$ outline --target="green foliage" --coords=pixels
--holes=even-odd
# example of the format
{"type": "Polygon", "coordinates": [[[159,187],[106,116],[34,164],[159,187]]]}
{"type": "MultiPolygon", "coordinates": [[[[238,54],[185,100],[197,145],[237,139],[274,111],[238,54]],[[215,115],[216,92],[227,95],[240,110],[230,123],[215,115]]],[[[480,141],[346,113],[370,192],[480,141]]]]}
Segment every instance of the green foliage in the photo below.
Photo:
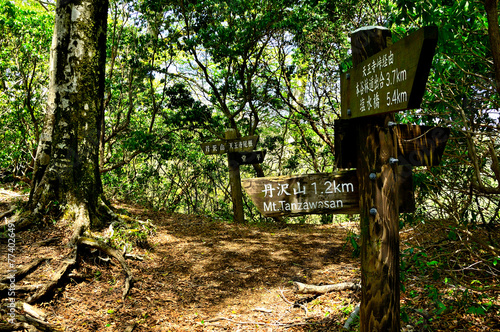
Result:
{"type": "Polygon", "coordinates": [[[499,97],[495,90],[493,64],[489,42],[487,18],[483,4],[467,0],[453,1],[444,0],[425,2],[397,0],[388,17],[388,24],[395,33],[395,40],[425,25],[434,25],[438,27],[439,35],[438,44],[421,110],[399,113],[398,117],[402,122],[447,126],[451,128],[451,138],[448,142],[442,165],[416,174],[414,180],[418,196],[417,205],[426,206],[423,210],[426,218],[452,218],[462,225],[495,223],[498,204],[498,177],[496,157],[499,153],[500,143],[498,133],[495,129],[498,125],[499,97]],[[468,192],[463,188],[470,188],[468,192]]]}
{"type": "Polygon", "coordinates": [[[150,220],[142,221],[134,220],[126,216],[124,222],[115,222],[108,227],[107,236],[104,240],[114,247],[120,249],[125,248],[129,250],[137,246],[149,249],[148,238],[156,233],[156,226],[149,221],[150,220]]]}
{"type": "Polygon", "coordinates": [[[360,255],[360,246],[358,243],[360,240],[360,236],[357,234],[351,231],[350,231],[346,239],[346,243],[344,244],[344,248],[348,245],[350,245],[352,248],[352,256],[355,257],[359,257],[360,255]]]}
{"type": "MultiPolygon", "coordinates": [[[[497,134],[499,97],[493,88],[493,71],[485,11],[482,5],[471,1],[437,1],[383,0],[375,6],[370,2],[321,0],[297,2],[288,0],[188,1],[168,1],[144,0],[137,2],[111,1],[108,24],[105,113],[100,160],[106,193],[117,198],[131,199],[154,208],[186,212],[216,214],[230,219],[230,198],[227,186],[226,162],[224,156],[205,156],[200,150],[199,143],[222,138],[225,128],[234,128],[242,135],[260,135],[259,148],[268,150],[266,161],[258,170],[266,175],[334,171],[334,121],[339,115],[339,73],[351,67],[349,33],[364,25],[381,25],[391,28],[394,42],[425,25],[436,25],[439,29],[439,40],[421,109],[397,113],[398,120],[405,123],[451,126],[452,133],[441,166],[428,169],[414,169],[414,181],[418,212],[405,218],[405,225],[429,219],[451,218],[463,226],[496,223],[499,215],[498,172],[495,157],[499,154],[500,140],[497,134]]],[[[0,169],[8,169],[16,175],[28,175],[39,137],[48,81],[48,57],[53,21],[51,12],[46,11],[36,2],[15,2],[2,0],[0,14],[0,90],[0,139],[5,143],[0,150],[0,169]]],[[[242,177],[253,177],[257,174],[251,166],[241,167],[242,177]]],[[[261,219],[250,202],[245,209],[254,221],[261,219]]],[[[452,229],[448,234],[452,240],[456,233],[452,229]]]]}
{"type": "Polygon", "coordinates": [[[44,12],[37,2],[28,1],[21,3],[3,0],[0,3],[0,139],[2,143],[0,151],[0,169],[7,169],[16,175],[23,176],[28,175],[34,156],[41,127],[41,115],[46,96],[46,88],[48,84],[48,57],[53,25],[53,19],[51,14],[44,12]]]}

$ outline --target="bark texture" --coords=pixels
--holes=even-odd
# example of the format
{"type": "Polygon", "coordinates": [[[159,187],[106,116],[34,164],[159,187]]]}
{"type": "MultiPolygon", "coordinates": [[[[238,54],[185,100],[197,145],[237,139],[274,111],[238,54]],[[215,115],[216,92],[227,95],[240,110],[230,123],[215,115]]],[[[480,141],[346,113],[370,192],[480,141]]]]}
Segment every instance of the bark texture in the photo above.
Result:
{"type": "Polygon", "coordinates": [[[496,90],[500,95],[500,33],[499,20],[498,11],[499,13],[498,4],[498,0],[485,0],[484,4],[487,15],[488,25],[488,32],[493,59],[495,76],[495,84],[496,90]]]}
{"type": "Polygon", "coordinates": [[[65,217],[75,220],[75,229],[78,234],[91,224],[96,212],[98,199],[102,191],[98,163],[99,141],[103,108],[107,18],[108,0],[57,0],[55,26],[51,50],[49,92],[43,130],[41,134],[35,163],[33,187],[31,191],[29,204],[36,217],[44,214],[53,206],[64,207],[65,217]]]}

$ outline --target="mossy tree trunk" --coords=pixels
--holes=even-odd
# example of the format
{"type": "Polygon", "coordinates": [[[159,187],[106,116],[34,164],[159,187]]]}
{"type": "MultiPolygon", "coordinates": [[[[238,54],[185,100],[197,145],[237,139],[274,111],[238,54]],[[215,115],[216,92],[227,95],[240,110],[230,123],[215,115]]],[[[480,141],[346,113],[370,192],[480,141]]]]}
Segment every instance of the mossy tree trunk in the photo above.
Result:
{"type": "Polygon", "coordinates": [[[100,131],[103,118],[103,106],[106,48],[106,35],[108,0],[57,0],[55,25],[50,58],[50,81],[47,106],[42,133],[40,139],[36,157],[33,184],[30,196],[29,206],[35,217],[40,217],[53,207],[57,206],[64,209],[64,216],[69,220],[74,220],[74,239],[96,221],[98,202],[102,193],[98,160],[100,131]]]}

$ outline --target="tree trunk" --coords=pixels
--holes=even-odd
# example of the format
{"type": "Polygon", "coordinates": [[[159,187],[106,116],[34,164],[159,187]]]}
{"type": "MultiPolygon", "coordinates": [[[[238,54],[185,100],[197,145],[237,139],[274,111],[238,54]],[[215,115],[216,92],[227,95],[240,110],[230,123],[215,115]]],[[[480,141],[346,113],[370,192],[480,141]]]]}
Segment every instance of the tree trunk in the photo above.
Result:
{"type": "Polygon", "coordinates": [[[108,0],[57,0],[55,25],[50,58],[50,79],[48,99],[43,129],[40,138],[35,164],[33,184],[30,195],[29,206],[35,217],[40,217],[52,208],[64,209],[64,219],[74,220],[74,239],[95,222],[98,199],[102,192],[98,162],[99,142],[103,109],[104,82],[106,51],[106,35],[108,0]]]}
{"type": "Polygon", "coordinates": [[[500,30],[498,22],[498,0],[485,0],[484,4],[487,15],[488,25],[488,32],[490,43],[493,59],[494,68],[495,76],[495,86],[496,90],[500,95],[500,30]]]}

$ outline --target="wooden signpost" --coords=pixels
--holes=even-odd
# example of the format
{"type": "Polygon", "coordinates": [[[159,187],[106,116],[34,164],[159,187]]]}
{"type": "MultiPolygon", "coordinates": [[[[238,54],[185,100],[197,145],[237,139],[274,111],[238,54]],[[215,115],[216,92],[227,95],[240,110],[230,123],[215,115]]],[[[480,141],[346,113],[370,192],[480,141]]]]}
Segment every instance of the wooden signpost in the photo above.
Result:
{"type": "Polygon", "coordinates": [[[207,155],[222,154],[228,154],[229,179],[231,190],[231,196],[233,208],[233,217],[235,222],[240,223],[244,223],[243,200],[242,196],[240,170],[238,166],[245,164],[253,164],[260,163],[264,160],[265,152],[260,151],[256,152],[252,152],[256,146],[259,136],[249,136],[238,138],[235,129],[227,129],[225,133],[225,140],[219,140],[201,144],[202,151],[207,155]]]}
{"type": "MultiPolygon", "coordinates": [[[[346,119],[386,113],[419,107],[423,96],[437,40],[437,27],[424,27],[409,36],[365,59],[348,72],[341,75],[341,118],[346,119]]],[[[360,54],[365,51],[360,44],[360,54]]],[[[353,53],[357,51],[353,47],[353,53]]]]}
{"type": "Polygon", "coordinates": [[[351,38],[354,69],[341,75],[341,120],[335,121],[335,153],[338,167],[356,169],[329,174],[313,174],[288,177],[244,179],[243,186],[261,213],[266,216],[293,216],[314,213],[359,213],[361,225],[361,258],[362,300],[360,308],[360,331],[400,331],[399,236],[399,211],[410,211],[413,205],[412,166],[433,166],[439,164],[449,133],[449,129],[395,124],[393,112],[420,107],[437,40],[437,28],[425,27],[392,46],[390,30],[378,27],[366,27],[353,32],[351,38]]]}
{"type": "Polygon", "coordinates": [[[276,177],[270,177],[250,179],[243,179],[242,183],[245,190],[249,195],[259,211],[266,217],[289,216],[296,216],[308,214],[320,214],[324,213],[337,214],[351,214],[359,212],[359,200],[358,183],[355,171],[344,171],[335,173],[319,173],[303,175],[276,177]]]}
{"type": "Polygon", "coordinates": [[[235,163],[239,165],[243,165],[258,164],[262,163],[264,159],[266,154],[266,150],[262,150],[264,151],[242,152],[229,152],[228,155],[229,163],[235,163]]]}
{"type": "MultiPolygon", "coordinates": [[[[223,140],[219,140],[211,142],[204,143],[200,144],[203,151],[206,155],[220,154],[224,154],[232,152],[236,152],[253,151],[255,148],[258,141],[259,136],[247,136],[240,138],[234,138],[223,140]]],[[[232,134],[229,135],[232,137],[232,134]]]]}
{"type": "Polygon", "coordinates": [[[423,166],[435,166],[439,165],[448,139],[450,135],[450,129],[448,128],[426,126],[408,125],[398,125],[394,128],[397,138],[398,159],[400,165],[423,166]]]}
{"type": "MultiPolygon", "coordinates": [[[[433,27],[425,27],[399,42],[391,46],[391,35],[388,29],[371,27],[354,31],[351,37],[354,68],[348,73],[342,75],[342,118],[351,122],[346,125],[354,130],[357,147],[355,155],[341,156],[342,162],[355,163],[360,189],[361,256],[362,301],[360,308],[360,331],[400,331],[399,238],[399,211],[400,197],[409,193],[400,193],[400,175],[403,168],[399,164],[398,156],[403,156],[412,149],[422,149],[421,145],[407,146],[403,142],[419,140],[418,136],[405,140],[402,130],[395,126],[393,112],[410,108],[419,108],[437,40],[437,29],[433,27]]],[[[411,172],[406,172],[406,178],[411,177],[411,172]]],[[[432,161],[440,158],[426,158],[432,161]]]]}
{"type": "MultiPolygon", "coordinates": [[[[450,134],[449,128],[426,126],[393,124],[397,140],[397,157],[399,165],[422,166],[434,166],[439,165],[448,139],[450,134]]],[[[357,146],[359,145],[356,121],[344,120],[335,120],[335,146],[336,164],[339,169],[352,168],[356,168],[357,162],[357,146]]]]}

